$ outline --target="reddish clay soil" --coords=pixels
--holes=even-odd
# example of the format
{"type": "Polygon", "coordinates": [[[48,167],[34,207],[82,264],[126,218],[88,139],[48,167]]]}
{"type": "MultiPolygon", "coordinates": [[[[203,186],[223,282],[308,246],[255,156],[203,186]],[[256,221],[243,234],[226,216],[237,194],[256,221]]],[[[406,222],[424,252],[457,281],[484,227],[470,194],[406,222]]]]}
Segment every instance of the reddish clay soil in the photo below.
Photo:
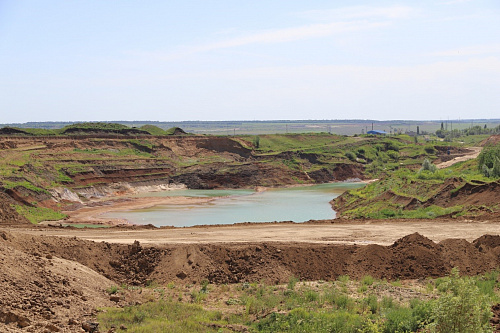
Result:
{"type": "Polygon", "coordinates": [[[22,216],[18,214],[12,205],[17,202],[9,196],[4,193],[0,192],[0,225],[13,224],[24,224],[28,225],[30,224],[28,220],[22,216]]]}
{"type": "Polygon", "coordinates": [[[494,145],[500,143],[500,135],[493,135],[488,138],[484,140],[480,143],[481,146],[494,145]]]}

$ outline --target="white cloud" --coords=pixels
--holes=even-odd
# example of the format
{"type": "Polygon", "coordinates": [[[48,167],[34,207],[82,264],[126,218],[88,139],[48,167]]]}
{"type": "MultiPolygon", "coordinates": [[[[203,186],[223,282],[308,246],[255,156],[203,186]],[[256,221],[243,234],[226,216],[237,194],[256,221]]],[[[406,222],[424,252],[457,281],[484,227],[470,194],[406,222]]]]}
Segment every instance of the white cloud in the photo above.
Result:
{"type": "Polygon", "coordinates": [[[262,44],[281,43],[314,38],[318,38],[355,31],[367,30],[374,29],[390,25],[390,22],[384,21],[377,22],[361,21],[356,21],[352,22],[337,22],[321,24],[313,24],[295,27],[271,30],[246,35],[221,41],[193,46],[184,46],[177,51],[169,54],[162,53],[158,54],[149,54],[155,57],[164,60],[168,60],[177,59],[192,54],[200,53],[215,50],[236,47],[253,44],[262,44]]]}
{"type": "Polygon", "coordinates": [[[191,46],[183,46],[170,54],[159,54],[155,57],[165,60],[170,60],[186,56],[192,54],[253,44],[260,44],[281,43],[314,38],[318,38],[355,31],[367,30],[374,29],[390,25],[397,19],[407,18],[418,12],[416,8],[405,6],[379,7],[362,6],[354,6],[322,11],[316,10],[308,11],[298,14],[296,14],[315,21],[323,20],[327,23],[318,23],[293,27],[262,31],[210,43],[191,46]]]}

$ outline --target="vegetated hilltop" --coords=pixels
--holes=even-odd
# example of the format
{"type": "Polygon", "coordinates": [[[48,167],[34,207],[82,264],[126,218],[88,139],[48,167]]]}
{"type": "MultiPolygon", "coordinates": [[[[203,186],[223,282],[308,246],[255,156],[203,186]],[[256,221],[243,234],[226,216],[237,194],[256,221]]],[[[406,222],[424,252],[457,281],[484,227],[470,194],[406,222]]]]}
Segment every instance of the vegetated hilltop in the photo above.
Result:
{"type": "MultiPolygon", "coordinates": [[[[439,159],[446,156],[446,149],[450,149],[453,155],[462,153],[467,150],[456,144],[437,142],[430,144],[422,144],[407,136],[379,137],[370,136],[352,137],[334,135],[326,133],[247,136],[215,136],[139,135],[137,131],[149,131],[158,134],[160,130],[150,126],[132,130],[116,124],[87,124],[66,126],[59,135],[28,136],[8,135],[0,137],[0,190],[14,200],[16,211],[33,222],[45,220],[57,220],[65,217],[60,211],[83,203],[92,198],[130,192],[139,187],[166,187],[181,183],[193,189],[233,188],[321,183],[340,180],[378,177],[401,167],[418,168],[425,158],[439,159]]],[[[174,129],[171,134],[183,133],[182,129],[174,129]]],[[[11,219],[1,218],[5,223],[11,219]]]]}
{"type": "Polygon", "coordinates": [[[6,127],[0,128],[0,135],[21,136],[70,136],[79,135],[104,136],[120,135],[127,136],[146,136],[183,135],[188,134],[176,126],[166,130],[153,125],[144,125],[139,128],[135,127],[131,127],[121,124],[105,122],[88,122],[86,123],[78,123],[67,125],[61,128],[54,129],[40,128],[32,128],[6,127]]]}
{"type": "Polygon", "coordinates": [[[440,170],[427,159],[419,170],[414,170],[403,168],[395,171],[390,175],[361,189],[348,191],[332,202],[334,209],[343,217],[360,218],[431,218],[444,215],[473,217],[480,216],[498,215],[500,208],[498,197],[500,190],[500,144],[498,140],[499,136],[493,136],[482,142],[486,145],[476,159],[458,163],[448,168],[440,170]]]}

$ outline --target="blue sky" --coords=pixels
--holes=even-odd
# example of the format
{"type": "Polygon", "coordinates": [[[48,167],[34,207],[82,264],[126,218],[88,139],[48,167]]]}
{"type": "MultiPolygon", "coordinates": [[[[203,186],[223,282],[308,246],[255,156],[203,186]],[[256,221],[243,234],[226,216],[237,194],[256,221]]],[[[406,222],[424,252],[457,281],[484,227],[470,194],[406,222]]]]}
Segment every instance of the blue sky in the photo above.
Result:
{"type": "Polygon", "coordinates": [[[500,118],[500,0],[366,1],[225,0],[183,1],[0,0],[0,123],[37,121],[148,120],[170,121],[195,120],[345,119],[438,119],[500,118]]]}

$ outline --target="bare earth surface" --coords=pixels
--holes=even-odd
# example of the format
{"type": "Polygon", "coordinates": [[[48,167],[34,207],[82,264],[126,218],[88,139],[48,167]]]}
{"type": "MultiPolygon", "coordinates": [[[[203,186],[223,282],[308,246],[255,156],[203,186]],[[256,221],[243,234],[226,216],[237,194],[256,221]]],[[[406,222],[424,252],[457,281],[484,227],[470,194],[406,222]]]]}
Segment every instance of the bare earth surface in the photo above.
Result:
{"type": "MultiPolygon", "coordinates": [[[[129,221],[113,218],[104,218],[100,215],[110,212],[149,208],[152,207],[162,205],[175,205],[198,204],[205,203],[214,200],[214,198],[180,197],[153,197],[131,198],[124,197],[117,199],[112,199],[97,201],[93,202],[93,206],[88,206],[69,212],[64,212],[70,217],[65,221],[77,224],[79,223],[104,224],[108,225],[127,224],[129,221]]],[[[51,224],[52,222],[47,223],[51,224]]]]}
{"type": "Polygon", "coordinates": [[[91,332],[96,308],[114,305],[123,306],[135,303],[134,296],[123,296],[116,298],[105,291],[112,285],[147,285],[151,280],[163,286],[171,281],[177,284],[197,284],[204,280],[214,283],[226,283],[267,281],[271,283],[285,283],[292,275],[307,280],[333,280],[343,274],[357,279],[365,275],[392,280],[401,280],[443,276],[449,273],[452,267],[457,267],[465,274],[479,274],[500,267],[500,219],[495,216],[477,221],[442,219],[427,221],[386,220],[382,221],[350,221],[346,220],[312,221],[303,224],[285,223],[251,224],[182,228],[162,228],[131,226],[82,230],[73,228],[6,226],[0,229],[0,332],[91,332]]]}
{"type": "Polygon", "coordinates": [[[470,147],[469,149],[474,151],[470,153],[465,155],[456,157],[448,161],[437,164],[436,166],[440,169],[446,168],[454,164],[472,159],[477,157],[481,151],[483,147],[470,147]]]}
{"type": "Polygon", "coordinates": [[[186,228],[153,228],[149,229],[131,228],[88,229],[34,228],[23,228],[21,232],[36,235],[45,235],[69,237],[75,237],[100,242],[131,244],[135,241],[150,245],[173,244],[243,243],[270,242],[316,243],[327,244],[370,244],[389,245],[398,239],[406,235],[417,232],[435,242],[450,238],[459,238],[471,241],[485,234],[500,234],[500,220],[497,216],[489,219],[479,221],[448,219],[422,220],[373,220],[361,221],[335,220],[319,222],[297,223],[281,223],[239,224],[228,226],[205,226],[186,228]]]}

